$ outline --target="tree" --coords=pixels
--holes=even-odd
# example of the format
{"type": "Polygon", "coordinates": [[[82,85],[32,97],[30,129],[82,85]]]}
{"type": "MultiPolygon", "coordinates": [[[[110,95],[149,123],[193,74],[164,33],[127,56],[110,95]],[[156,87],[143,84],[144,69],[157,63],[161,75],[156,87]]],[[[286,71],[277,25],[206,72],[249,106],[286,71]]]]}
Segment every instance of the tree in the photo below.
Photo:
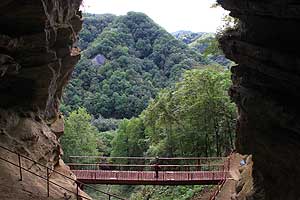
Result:
{"type": "Polygon", "coordinates": [[[178,82],[174,88],[165,89],[160,91],[157,97],[151,101],[149,105],[138,118],[126,119],[121,122],[115,137],[112,142],[112,156],[142,156],[146,155],[151,156],[164,156],[168,157],[183,156],[220,156],[225,154],[233,148],[233,143],[235,126],[236,110],[235,106],[230,100],[227,91],[230,85],[230,75],[229,71],[218,67],[211,67],[204,69],[194,69],[185,72],[182,80],[178,82]]]}
{"type": "Polygon", "coordinates": [[[70,110],[85,106],[89,113],[96,117],[100,114],[106,118],[119,118],[117,119],[136,117],[147,107],[150,99],[155,97],[160,89],[173,86],[177,80],[179,80],[184,70],[206,63],[205,59],[195,50],[190,48],[181,41],[177,40],[169,33],[154,22],[149,17],[142,13],[130,12],[124,16],[102,15],[87,15],[87,22],[84,21],[82,36],[80,40],[80,44],[85,47],[83,53],[82,58],[76,67],[71,82],[66,89],[63,101],[65,106],[61,106],[66,115],[70,110]],[[95,61],[97,57],[101,56],[106,61],[100,64],[95,61]]]}
{"type": "Polygon", "coordinates": [[[61,139],[61,143],[64,151],[63,159],[67,162],[71,162],[69,156],[94,155],[98,155],[99,153],[97,150],[98,141],[97,136],[98,133],[97,128],[91,125],[91,116],[87,112],[85,108],[79,108],[79,109],[70,113],[69,117],[66,118],[65,125],[65,130],[64,134],[61,139]]]}
{"type": "Polygon", "coordinates": [[[207,69],[196,69],[188,71],[184,74],[183,80],[177,83],[175,88],[161,91],[155,100],[153,100],[145,111],[141,115],[145,126],[146,134],[150,139],[150,148],[148,151],[149,154],[154,154],[158,152],[162,155],[167,156],[211,156],[215,155],[219,156],[226,152],[233,147],[233,143],[235,123],[236,111],[234,104],[230,100],[227,93],[230,83],[230,76],[229,71],[219,68],[209,68],[207,69]]]}
{"type": "Polygon", "coordinates": [[[143,121],[139,118],[133,118],[129,120],[125,119],[120,123],[120,124],[115,137],[112,142],[112,150],[111,155],[114,156],[123,156],[128,157],[133,156],[142,156],[146,152],[148,148],[144,130],[144,126],[143,121]]]}

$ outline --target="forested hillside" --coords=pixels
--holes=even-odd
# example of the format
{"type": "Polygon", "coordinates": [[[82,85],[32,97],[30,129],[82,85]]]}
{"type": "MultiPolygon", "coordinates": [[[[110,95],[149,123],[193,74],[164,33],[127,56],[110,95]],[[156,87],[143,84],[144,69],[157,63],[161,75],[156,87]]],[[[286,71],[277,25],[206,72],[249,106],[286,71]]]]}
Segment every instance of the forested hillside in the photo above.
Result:
{"type": "Polygon", "coordinates": [[[133,118],[129,120],[124,120],[120,125],[116,136],[112,142],[113,146],[111,154],[114,156],[139,156],[141,155],[171,157],[190,156],[220,156],[229,151],[233,148],[234,131],[236,114],[234,104],[230,102],[227,92],[230,82],[230,76],[228,71],[220,68],[211,67],[203,70],[196,69],[185,72],[183,79],[177,83],[175,87],[171,89],[164,89],[158,95],[141,114],[138,118],[133,118]]]}
{"type": "MultiPolygon", "coordinates": [[[[130,12],[125,16],[117,16],[109,14],[102,15],[84,14],[85,19],[78,43],[78,47],[82,49],[82,58],[76,67],[71,80],[65,91],[61,111],[66,115],[65,132],[61,139],[64,150],[64,161],[70,162],[69,155],[90,155],[121,156],[129,157],[134,156],[161,156],[165,157],[198,156],[225,156],[233,147],[236,108],[227,95],[230,83],[230,74],[227,68],[231,63],[225,59],[218,46],[215,34],[205,33],[193,33],[189,31],[178,31],[172,35],[159,26],[143,13],[130,12]],[[219,62],[218,57],[224,58],[223,62],[219,62]]],[[[203,186],[153,187],[109,186],[98,186],[108,188],[134,199],[140,199],[145,196],[149,199],[177,200],[190,199],[198,192],[202,190],[203,186]]],[[[90,193],[96,198],[97,194],[90,193]]]]}
{"type": "Polygon", "coordinates": [[[116,16],[112,14],[86,14],[85,12],[84,16],[84,20],[83,27],[79,35],[78,47],[82,50],[85,50],[90,44],[90,43],[94,41],[97,37],[104,29],[105,28],[116,19],[116,16]]]}
{"type": "MultiPolygon", "coordinates": [[[[234,105],[230,100],[227,93],[230,82],[230,75],[228,70],[218,67],[208,67],[205,69],[195,69],[186,71],[183,76],[182,80],[176,83],[174,87],[161,90],[155,99],[152,100],[147,108],[137,117],[122,120],[119,124],[118,129],[103,132],[96,128],[96,124],[91,124],[91,117],[85,109],[81,108],[72,112],[66,120],[65,134],[62,138],[62,144],[65,150],[64,160],[68,162],[70,155],[97,155],[134,157],[149,156],[172,157],[219,156],[223,156],[229,153],[234,147],[234,136],[236,113],[236,109],[234,105]]],[[[154,187],[129,187],[124,186],[120,187],[115,186],[114,190],[118,193],[126,194],[134,199],[138,199],[146,194],[151,199],[160,199],[171,200],[169,199],[188,200],[204,187],[182,187],[182,186],[158,189],[154,187]],[[160,197],[156,196],[159,191],[160,197]]],[[[110,119],[104,123],[103,119],[101,123],[109,125],[110,119]]]]}
{"type": "Polygon", "coordinates": [[[147,106],[150,99],[155,97],[159,90],[172,85],[178,80],[185,69],[198,68],[208,63],[208,62],[199,52],[190,48],[183,42],[176,39],[144,14],[140,13],[131,12],[124,16],[104,15],[86,15],[83,30],[80,35],[79,46],[83,49],[83,54],[82,58],[76,67],[71,81],[66,90],[62,107],[62,111],[66,113],[78,107],[84,107],[97,118],[100,114],[106,118],[128,118],[139,115],[147,106]]]}
{"type": "Polygon", "coordinates": [[[172,35],[179,40],[182,41],[186,44],[192,49],[198,51],[202,56],[206,58],[206,59],[209,64],[218,65],[222,66],[227,67],[231,66],[233,64],[231,60],[226,59],[223,53],[218,46],[217,37],[215,33],[206,33],[200,32],[196,33],[189,31],[179,31],[172,33],[172,35]]]}
{"type": "Polygon", "coordinates": [[[177,39],[182,41],[186,44],[189,44],[193,42],[200,37],[205,34],[207,33],[203,32],[198,32],[196,33],[191,31],[181,30],[179,31],[173,32],[172,35],[177,39]]]}

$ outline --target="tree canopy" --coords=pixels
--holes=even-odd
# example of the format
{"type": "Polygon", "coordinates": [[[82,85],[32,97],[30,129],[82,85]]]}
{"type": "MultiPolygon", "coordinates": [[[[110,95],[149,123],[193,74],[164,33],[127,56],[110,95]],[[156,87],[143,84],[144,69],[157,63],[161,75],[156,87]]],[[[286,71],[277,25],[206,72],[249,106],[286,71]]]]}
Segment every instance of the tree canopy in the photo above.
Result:
{"type": "Polygon", "coordinates": [[[84,28],[81,34],[80,45],[84,49],[82,58],[76,67],[71,81],[66,90],[63,101],[62,111],[66,113],[77,108],[82,106],[86,108],[88,112],[96,116],[100,114],[106,118],[130,118],[134,116],[138,116],[147,106],[150,99],[155,97],[159,90],[163,88],[169,87],[179,80],[183,71],[208,64],[206,60],[200,53],[190,48],[184,43],[174,37],[154,22],[143,13],[130,12],[126,15],[122,16],[104,15],[87,15],[87,19],[84,23],[84,28]]]}
{"type": "Polygon", "coordinates": [[[227,92],[230,82],[229,71],[218,68],[208,68],[206,69],[195,69],[185,72],[183,80],[177,83],[175,88],[162,90],[157,96],[142,113],[139,117],[123,121],[118,130],[112,146],[113,151],[116,156],[121,152],[127,156],[146,155],[152,156],[156,155],[172,157],[179,156],[220,156],[230,151],[233,145],[236,111],[235,107],[228,97],[227,92]],[[132,150],[134,155],[129,152],[132,150]]]}
{"type": "MultiPolygon", "coordinates": [[[[167,157],[188,156],[224,156],[233,148],[236,109],[227,94],[230,83],[230,73],[227,68],[233,63],[226,59],[218,47],[218,43],[215,34],[207,33],[195,33],[188,31],[181,31],[171,34],[167,32],[143,13],[130,12],[123,16],[84,14],[85,19],[78,43],[82,51],[82,56],[73,73],[72,78],[64,93],[61,110],[66,116],[65,135],[60,139],[64,150],[64,160],[69,162],[69,155],[78,155],[133,156],[162,156],[167,157]]],[[[189,199],[202,187],[193,187],[180,186],[168,189],[149,187],[138,188],[132,196],[133,200],[146,196],[155,199],[189,199]]],[[[118,187],[123,192],[129,193],[133,192],[133,187],[118,187]]],[[[129,164],[129,159],[122,162],[129,164]]]]}
{"type": "Polygon", "coordinates": [[[98,145],[98,141],[97,136],[98,133],[97,128],[91,125],[91,117],[84,108],[79,108],[79,109],[70,113],[69,117],[66,118],[65,123],[65,130],[64,134],[61,139],[61,143],[64,148],[64,152],[63,159],[68,162],[70,161],[69,156],[80,155],[98,155],[99,153],[97,149],[98,145]]]}

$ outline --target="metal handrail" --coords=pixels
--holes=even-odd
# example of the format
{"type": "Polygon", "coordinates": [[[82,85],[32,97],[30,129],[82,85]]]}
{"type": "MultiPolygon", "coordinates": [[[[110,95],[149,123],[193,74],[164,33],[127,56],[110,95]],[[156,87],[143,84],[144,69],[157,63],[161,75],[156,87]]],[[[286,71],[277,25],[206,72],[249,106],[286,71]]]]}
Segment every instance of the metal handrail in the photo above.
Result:
{"type": "Polygon", "coordinates": [[[150,164],[152,165],[146,164],[125,164],[103,163],[66,163],[71,169],[72,170],[88,170],[86,169],[93,170],[91,169],[98,170],[108,170],[129,171],[155,171],[156,167],[159,167],[159,171],[210,171],[215,170],[219,171],[223,171],[224,165],[225,164],[198,164],[200,165],[194,164],[188,165],[184,164],[180,165],[180,164],[169,165],[161,164],[150,164]]]}
{"type": "MultiPolygon", "coordinates": [[[[211,196],[209,200],[215,200],[218,195],[223,187],[227,179],[227,173],[225,173],[223,179],[224,180],[221,180],[218,184],[217,189],[211,196]]],[[[230,170],[230,160],[232,155],[234,151],[233,150],[227,158],[227,169],[225,170],[225,166],[223,170],[224,170],[224,172],[227,171],[229,172],[230,170]]]]}
{"type": "MultiPolygon", "coordinates": [[[[66,165],[71,166],[97,166],[118,167],[152,167],[155,165],[150,165],[144,164],[146,165],[138,164],[115,164],[97,163],[90,163],[92,164],[86,163],[66,163],[66,165]]],[[[170,165],[160,164],[159,167],[194,167],[221,167],[225,165],[223,164],[208,164],[190,165],[179,165],[181,164],[175,165],[170,165]]]]}
{"type": "Polygon", "coordinates": [[[15,163],[0,156],[0,160],[4,161],[19,168],[20,181],[24,180],[23,179],[22,170],[23,170],[40,178],[47,181],[47,195],[49,198],[50,194],[50,183],[63,189],[66,191],[76,195],[77,199],[82,198],[88,200],[93,200],[90,198],[88,198],[79,194],[79,185],[87,187],[92,189],[105,195],[107,195],[109,200],[113,197],[121,200],[125,200],[127,199],[117,196],[118,195],[108,193],[97,189],[93,187],[83,183],[79,181],[69,177],[44,165],[39,163],[36,161],[26,156],[20,154],[7,148],[0,145],[0,148],[5,150],[18,156],[18,164],[15,163]],[[63,177],[75,182],[77,186],[76,191],[76,192],[70,190],[50,180],[50,172],[56,173],[57,174],[63,177]],[[21,158],[23,158],[34,163],[35,164],[42,167],[46,169],[47,173],[46,178],[42,176],[23,167],[22,166],[21,158]]]}
{"type": "Polygon", "coordinates": [[[227,159],[227,157],[115,157],[97,156],[69,156],[69,158],[90,158],[107,159],[122,159],[139,160],[154,160],[158,158],[160,160],[214,160],[218,159],[220,160],[227,159]]]}

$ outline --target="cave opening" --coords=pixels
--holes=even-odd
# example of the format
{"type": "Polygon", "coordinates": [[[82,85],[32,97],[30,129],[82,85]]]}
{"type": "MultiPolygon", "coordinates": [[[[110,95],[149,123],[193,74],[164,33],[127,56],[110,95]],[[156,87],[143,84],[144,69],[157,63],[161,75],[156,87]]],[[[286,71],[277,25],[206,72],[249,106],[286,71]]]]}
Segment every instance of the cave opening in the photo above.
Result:
{"type": "MultiPolygon", "coordinates": [[[[64,161],[68,163],[99,163],[103,159],[106,165],[115,164],[113,159],[106,160],[100,156],[109,157],[145,157],[158,156],[162,157],[195,156],[227,156],[234,149],[236,114],[236,107],[230,100],[227,93],[230,83],[230,74],[229,69],[234,63],[226,58],[220,49],[217,39],[228,29],[235,29],[237,21],[224,13],[220,7],[209,2],[206,9],[211,11],[204,16],[189,14],[193,19],[201,19],[202,28],[216,20],[224,19],[223,26],[215,25],[213,31],[193,31],[184,29],[196,26],[197,22],[188,18],[175,18],[178,10],[165,12],[165,4],[161,6],[164,16],[156,10],[142,13],[144,9],[138,10],[133,6],[127,10],[121,9],[124,3],[118,2],[107,3],[100,6],[94,2],[89,4],[85,0],[83,9],[90,10],[95,13],[83,12],[83,28],[79,35],[79,39],[76,45],[82,52],[82,57],[74,70],[72,78],[64,93],[61,109],[65,116],[66,124],[65,134],[61,137],[61,142],[64,149],[64,161]],[[82,138],[84,134],[91,139],[84,139],[80,146],[90,146],[83,152],[72,138],[82,138]],[[169,25],[168,30],[160,24],[169,15],[174,18],[169,25]],[[100,132],[95,134],[101,138],[99,146],[90,140],[96,140],[93,131],[94,126],[100,132]],[[202,93],[216,93],[213,97],[208,95],[202,98],[191,94],[202,93]],[[77,124],[89,122],[93,125],[85,130],[77,124]],[[88,155],[98,155],[100,159],[83,158],[88,155]],[[208,19],[214,13],[218,13],[219,18],[208,19]],[[184,20],[192,22],[185,26],[181,25],[184,20]],[[156,131],[149,131],[152,125],[156,131]],[[190,124],[189,128],[181,124],[190,124]],[[214,32],[218,29],[218,37],[214,32]],[[210,86],[212,90],[204,90],[210,86]],[[178,100],[182,97],[188,100],[178,100]],[[154,133],[161,131],[162,135],[154,133]],[[174,29],[173,24],[178,24],[174,29]],[[206,22],[202,22],[206,16],[206,22]],[[159,119],[164,115],[165,119],[159,119]],[[193,83],[190,87],[189,82],[193,83]]],[[[120,190],[116,193],[131,194],[133,187],[109,186],[111,190],[120,190]]],[[[124,160],[122,164],[134,165],[136,161],[124,160]]],[[[190,7],[181,16],[188,15],[187,12],[197,12],[190,7]]],[[[186,10],[179,7],[184,3],[173,2],[179,10],[186,10]]],[[[142,190],[152,190],[146,187],[142,190]]],[[[143,7],[149,7],[149,3],[143,7]]]]}
{"type": "MultiPolygon", "coordinates": [[[[247,171],[248,175],[253,177],[253,187],[249,182],[237,184],[237,192],[244,191],[243,195],[237,194],[234,199],[296,199],[300,196],[298,188],[299,182],[298,154],[299,148],[299,121],[298,90],[299,68],[298,49],[299,39],[297,29],[299,22],[299,3],[295,0],[263,0],[259,1],[251,0],[218,0],[222,7],[230,12],[230,16],[240,19],[240,25],[237,30],[228,30],[219,38],[219,42],[227,58],[238,64],[231,68],[232,85],[230,89],[230,96],[238,106],[237,127],[237,151],[246,154],[252,154],[253,171],[247,171]]],[[[18,153],[27,156],[69,176],[70,171],[61,159],[62,150],[57,138],[63,133],[63,124],[58,111],[63,88],[69,79],[75,65],[79,60],[78,49],[72,49],[75,36],[82,27],[81,13],[79,9],[81,0],[60,1],[56,0],[37,0],[27,1],[3,0],[0,4],[0,126],[0,145],[18,152],[12,155],[0,149],[0,157],[18,163],[18,153]]],[[[23,181],[19,181],[19,169],[1,161],[0,166],[0,199],[36,199],[45,197],[46,183],[25,173],[23,181]]],[[[162,58],[157,53],[153,58],[156,63],[156,67],[150,62],[143,62],[133,59],[121,59],[123,63],[134,65],[133,70],[127,73],[118,72],[112,81],[100,87],[105,91],[121,86],[127,89],[126,77],[135,76],[139,70],[150,71],[163,66],[162,58]]],[[[194,139],[195,145],[184,145],[185,139],[181,140],[155,140],[149,151],[154,155],[162,149],[166,149],[173,154],[185,154],[188,150],[177,153],[173,146],[178,141],[178,146],[194,147],[193,152],[205,152],[194,139]]],[[[87,90],[92,83],[104,80],[109,73],[88,81],[88,73],[77,73],[83,69],[76,66],[74,74],[80,76],[86,82],[74,81],[69,86],[74,93],[79,92],[76,86],[80,85],[87,90]]],[[[146,58],[151,52],[151,40],[138,42],[133,39],[134,47],[139,50],[135,52],[138,58],[146,58]]],[[[161,106],[168,102],[168,109],[175,105],[173,100],[177,93],[165,93],[160,94],[161,101],[154,102],[152,106],[161,106]]],[[[173,76],[183,66],[187,66],[190,60],[169,72],[154,73],[153,78],[166,77],[161,84],[166,86],[170,77],[176,80],[173,76]]],[[[145,83],[137,100],[158,91],[147,88],[154,83],[144,81],[153,75],[138,78],[137,82],[145,83]]],[[[180,124],[179,120],[164,126],[159,132],[171,139],[176,136],[174,126],[180,124]]],[[[119,110],[128,109],[128,113],[135,113],[135,103],[127,108],[121,107],[126,98],[119,94],[113,94],[116,101],[114,102],[119,110]]],[[[34,163],[20,159],[23,166],[43,175],[47,173],[34,163]]],[[[107,126],[115,127],[117,122],[103,115],[98,122],[104,131],[107,126]]],[[[91,95],[97,88],[93,88],[90,94],[74,95],[73,102],[80,103],[82,97],[92,102],[91,95]]],[[[54,199],[68,196],[58,188],[51,186],[51,194],[54,199]]],[[[129,121],[123,122],[124,127],[128,126],[137,133],[142,133],[135,125],[142,122],[135,118],[134,124],[129,121]]],[[[111,56],[127,55],[133,51],[121,46],[111,56]]],[[[64,185],[76,193],[76,185],[68,179],[59,179],[64,185]]],[[[95,63],[102,63],[107,58],[90,51],[95,63]]],[[[112,108],[99,104],[95,113],[109,113],[112,108]]],[[[102,41],[104,51],[111,52],[109,39],[102,41]]],[[[156,119],[171,120],[165,111],[164,119],[153,115],[144,115],[156,119]]],[[[110,98],[101,95],[96,97],[109,105],[110,98]]],[[[83,110],[77,113],[83,120],[90,119],[83,110]]],[[[117,28],[130,29],[124,25],[105,30],[113,32],[117,28]]],[[[137,137],[133,135],[122,143],[127,144],[137,137]]],[[[107,142],[112,138],[108,133],[102,140],[107,142]]],[[[142,101],[131,101],[139,103],[139,107],[143,108],[146,104],[142,101]]],[[[92,74],[105,69],[99,66],[92,74]]],[[[113,112],[115,117],[121,114],[117,109],[113,112]]],[[[167,45],[163,45],[165,53],[170,50],[167,45]]],[[[65,112],[69,109],[66,105],[60,109],[65,112]]],[[[104,145],[100,143],[94,145],[101,149],[104,145]]],[[[100,30],[96,28],[90,31],[94,33],[100,30]]],[[[134,92],[138,92],[140,88],[134,87],[134,92]]],[[[137,37],[144,35],[137,31],[137,37]]],[[[177,63],[176,56],[171,61],[177,63]]],[[[53,174],[49,180],[57,178],[53,174]]],[[[192,131],[185,133],[195,135],[192,131]]],[[[144,146],[143,139],[139,144],[144,146]]],[[[122,37],[129,37],[124,33],[122,37]]],[[[117,66],[112,64],[108,68],[117,66]]],[[[189,101],[186,106],[192,105],[189,101]]],[[[134,153],[141,149],[136,148],[134,153]]],[[[125,66],[118,64],[120,68],[125,66]]],[[[90,103],[87,107],[96,103],[90,103]]],[[[92,132],[96,130],[90,127],[92,132]]]]}

